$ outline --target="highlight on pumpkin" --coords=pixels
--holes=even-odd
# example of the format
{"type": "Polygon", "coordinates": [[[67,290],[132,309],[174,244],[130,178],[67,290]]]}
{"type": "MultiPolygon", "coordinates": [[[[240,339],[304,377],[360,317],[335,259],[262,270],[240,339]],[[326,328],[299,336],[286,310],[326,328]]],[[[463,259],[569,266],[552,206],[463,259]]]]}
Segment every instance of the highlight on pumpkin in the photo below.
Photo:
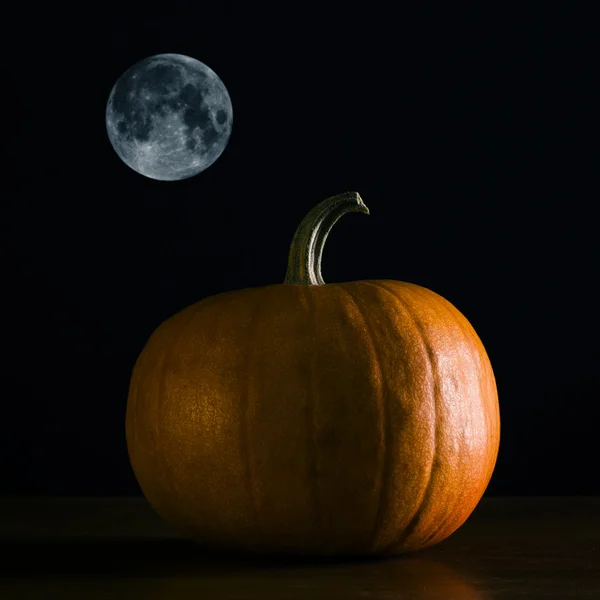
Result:
{"type": "Polygon", "coordinates": [[[496,462],[500,437],[499,405],[494,374],[484,346],[466,317],[443,297],[419,285],[390,279],[324,283],[320,270],[323,246],[331,228],[345,212],[370,213],[358,193],[348,192],[322,201],[305,216],[292,238],[285,282],[239,290],[199,300],[162,323],[151,335],[133,368],[126,410],[126,438],[131,465],[145,497],[158,514],[178,532],[207,546],[226,550],[325,557],[384,555],[417,550],[444,540],[466,521],[486,490],[496,462]]]}

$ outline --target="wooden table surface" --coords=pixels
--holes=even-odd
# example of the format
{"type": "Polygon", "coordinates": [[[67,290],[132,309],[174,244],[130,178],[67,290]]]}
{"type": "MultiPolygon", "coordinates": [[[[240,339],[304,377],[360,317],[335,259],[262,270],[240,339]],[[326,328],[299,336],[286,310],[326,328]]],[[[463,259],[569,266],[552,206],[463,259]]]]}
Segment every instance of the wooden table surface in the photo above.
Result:
{"type": "Polygon", "coordinates": [[[314,563],[293,563],[215,556],[170,531],[142,499],[20,499],[0,498],[0,599],[66,599],[126,598],[131,599],[196,599],[327,600],[482,599],[600,599],[600,498],[484,498],[467,523],[447,540],[434,547],[401,557],[373,560],[314,563]]]}

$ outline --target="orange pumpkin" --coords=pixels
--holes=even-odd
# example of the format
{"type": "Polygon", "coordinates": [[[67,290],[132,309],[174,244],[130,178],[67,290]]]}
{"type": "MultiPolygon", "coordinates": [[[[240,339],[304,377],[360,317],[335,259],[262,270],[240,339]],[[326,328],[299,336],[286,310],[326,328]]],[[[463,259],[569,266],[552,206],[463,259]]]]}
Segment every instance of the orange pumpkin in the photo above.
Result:
{"type": "Polygon", "coordinates": [[[501,427],[494,374],[483,344],[465,317],[444,298],[418,285],[391,280],[373,280],[328,284],[321,279],[320,266],[324,242],[333,224],[347,211],[369,212],[359,195],[352,192],[329,198],[309,212],[293,237],[285,283],[215,295],[184,309],[160,325],[147,342],[133,370],[126,412],[126,432],[130,462],[144,495],[160,516],[181,533],[214,547],[318,556],[389,554],[423,548],[445,539],[467,519],[485,491],[496,462],[501,427]]]}

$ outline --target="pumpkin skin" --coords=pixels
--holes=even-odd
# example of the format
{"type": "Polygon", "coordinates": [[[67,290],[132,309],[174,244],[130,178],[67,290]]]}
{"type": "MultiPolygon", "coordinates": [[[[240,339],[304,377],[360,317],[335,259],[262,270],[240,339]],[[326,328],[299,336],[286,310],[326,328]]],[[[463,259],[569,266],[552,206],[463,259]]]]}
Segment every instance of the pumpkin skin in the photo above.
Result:
{"type": "Polygon", "coordinates": [[[369,280],[330,284],[285,283],[215,295],[182,310],[159,326],[149,339],[133,369],[126,414],[126,435],[131,466],[146,498],[161,517],[181,533],[210,546],[238,550],[322,556],[393,554],[423,548],[441,541],[463,524],[482,497],[493,471],[499,447],[500,421],[495,377],[483,344],[465,317],[444,298],[418,285],[391,280],[369,280]]]}

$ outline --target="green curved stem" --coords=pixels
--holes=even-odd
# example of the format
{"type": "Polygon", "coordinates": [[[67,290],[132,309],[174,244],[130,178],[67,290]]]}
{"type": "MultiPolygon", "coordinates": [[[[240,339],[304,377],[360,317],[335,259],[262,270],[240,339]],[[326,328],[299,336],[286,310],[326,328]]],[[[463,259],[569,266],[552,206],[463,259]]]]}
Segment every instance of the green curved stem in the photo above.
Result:
{"type": "Polygon", "coordinates": [[[347,192],[328,198],[313,208],[304,218],[295,232],[290,248],[286,277],[284,283],[288,284],[311,285],[321,285],[325,283],[321,274],[321,262],[324,245],[330,230],[339,218],[347,212],[360,212],[369,215],[369,210],[357,192],[347,192]]]}

